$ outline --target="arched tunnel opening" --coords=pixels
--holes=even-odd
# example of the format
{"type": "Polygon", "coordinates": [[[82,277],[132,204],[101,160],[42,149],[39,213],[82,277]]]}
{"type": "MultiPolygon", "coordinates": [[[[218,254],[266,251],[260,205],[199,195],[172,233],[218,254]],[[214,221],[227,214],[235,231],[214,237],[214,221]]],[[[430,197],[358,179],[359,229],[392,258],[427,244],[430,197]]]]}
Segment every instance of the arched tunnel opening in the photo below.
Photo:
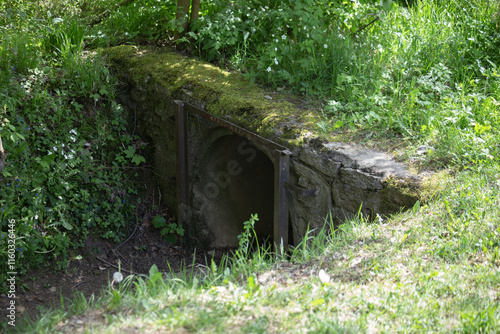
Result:
{"type": "Polygon", "coordinates": [[[257,214],[259,219],[254,226],[259,241],[272,240],[275,246],[288,246],[289,218],[287,195],[285,187],[288,182],[291,152],[280,145],[187,103],[176,101],[178,107],[175,119],[176,127],[178,220],[181,224],[187,224],[195,234],[207,240],[210,247],[237,247],[239,242],[238,237],[244,229],[244,222],[250,219],[252,214],[257,214]],[[202,131],[199,122],[197,133],[193,136],[189,136],[188,115],[197,116],[199,121],[204,120],[211,124],[202,131]]]}
{"type": "Polygon", "coordinates": [[[238,236],[243,230],[243,222],[249,220],[251,214],[257,214],[259,219],[255,224],[255,231],[260,242],[267,240],[272,243],[274,228],[274,172],[274,165],[270,158],[247,138],[235,134],[223,136],[214,141],[204,153],[200,161],[197,180],[193,190],[195,203],[200,209],[200,213],[214,237],[211,241],[211,247],[234,247],[238,245],[238,236]]]}

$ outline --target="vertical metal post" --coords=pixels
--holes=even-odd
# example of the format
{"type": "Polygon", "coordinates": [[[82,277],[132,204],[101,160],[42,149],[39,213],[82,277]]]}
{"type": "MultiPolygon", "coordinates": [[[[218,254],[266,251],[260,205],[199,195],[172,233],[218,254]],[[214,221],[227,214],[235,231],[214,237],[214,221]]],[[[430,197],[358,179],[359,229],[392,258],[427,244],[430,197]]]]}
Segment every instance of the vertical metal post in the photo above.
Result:
{"type": "Polygon", "coordinates": [[[285,182],[287,182],[289,178],[289,172],[290,156],[291,152],[284,150],[286,151],[276,151],[276,159],[274,183],[274,243],[277,251],[282,243],[285,250],[288,245],[288,221],[289,217],[288,202],[285,186],[285,182]]]}
{"type": "Polygon", "coordinates": [[[186,209],[189,204],[188,192],[189,188],[188,169],[188,123],[187,113],[184,109],[184,102],[175,100],[174,103],[177,104],[176,123],[176,135],[177,157],[177,183],[178,205],[178,221],[179,225],[183,225],[186,221],[186,209]]]}

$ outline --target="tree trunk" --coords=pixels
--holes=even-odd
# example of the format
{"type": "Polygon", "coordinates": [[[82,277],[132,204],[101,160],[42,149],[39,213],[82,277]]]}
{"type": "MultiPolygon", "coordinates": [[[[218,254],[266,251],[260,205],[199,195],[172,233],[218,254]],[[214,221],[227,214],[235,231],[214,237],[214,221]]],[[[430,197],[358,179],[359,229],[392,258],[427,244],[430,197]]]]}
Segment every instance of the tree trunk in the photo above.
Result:
{"type": "Polygon", "coordinates": [[[200,5],[200,0],[192,0],[192,4],[190,16],[190,24],[191,24],[198,19],[199,15],[200,5]]]}
{"type": "Polygon", "coordinates": [[[188,28],[189,21],[188,18],[189,18],[190,0],[177,0],[176,24],[176,26],[174,36],[175,41],[176,40],[180,39],[184,35],[188,28]]]}

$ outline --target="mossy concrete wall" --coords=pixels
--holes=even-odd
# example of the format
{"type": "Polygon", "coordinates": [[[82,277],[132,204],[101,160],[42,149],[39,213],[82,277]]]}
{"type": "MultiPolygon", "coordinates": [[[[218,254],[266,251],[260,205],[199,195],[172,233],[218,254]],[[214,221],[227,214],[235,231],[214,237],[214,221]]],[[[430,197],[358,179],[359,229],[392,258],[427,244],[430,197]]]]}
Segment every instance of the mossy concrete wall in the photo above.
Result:
{"type": "MultiPolygon", "coordinates": [[[[271,94],[243,79],[239,75],[226,72],[206,62],[152,49],[139,49],[128,45],[104,50],[114,71],[126,86],[120,98],[139,135],[153,146],[153,160],[164,204],[172,208],[177,207],[176,181],[177,173],[176,166],[175,113],[177,106],[173,104],[173,100],[182,100],[286,147],[292,152],[290,171],[289,208],[292,243],[299,243],[309,224],[313,228],[322,227],[329,212],[338,222],[360,211],[367,216],[388,215],[414,205],[421,193],[422,179],[386,154],[369,150],[359,145],[318,139],[314,130],[322,116],[316,112],[297,107],[279,94],[271,94]]],[[[257,201],[256,207],[265,212],[266,201],[272,201],[268,184],[272,182],[266,148],[249,142],[226,129],[195,117],[189,124],[189,163],[191,210],[188,232],[195,241],[208,246],[235,246],[245,218],[229,213],[240,207],[245,216],[253,208],[250,202],[257,201]],[[219,191],[211,190],[210,179],[216,183],[219,174],[219,191]]],[[[265,225],[270,222],[260,222],[263,235],[270,231],[265,225]]]]}

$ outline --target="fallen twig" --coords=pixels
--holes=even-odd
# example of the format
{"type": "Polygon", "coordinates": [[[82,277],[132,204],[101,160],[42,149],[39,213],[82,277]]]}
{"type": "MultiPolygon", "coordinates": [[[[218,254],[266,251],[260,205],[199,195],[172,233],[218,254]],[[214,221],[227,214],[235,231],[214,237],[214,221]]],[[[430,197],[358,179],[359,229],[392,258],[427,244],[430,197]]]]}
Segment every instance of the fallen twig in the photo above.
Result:
{"type": "Polygon", "coordinates": [[[121,244],[114,249],[115,251],[120,247],[130,240],[130,239],[135,233],[137,229],[138,225],[138,220],[136,215],[136,225],[134,230],[130,236],[121,244]]]}
{"type": "MultiPolygon", "coordinates": [[[[379,18],[377,15],[372,21],[358,29],[354,34],[354,35],[358,35],[361,31],[367,28],[373,24],[378,20],[379,20],[379,18]]],[[[374,14],[369,14],[372,15],[376,15],[374,14]]]]}
{"type": "Polygon", "coordinates": [[[123,271],[130,274],[135,275],[141,275],[139,274],[122,268],[120,268],[118,266],[111,263],[103,259],[98,256],[96,256],[97,259],[121,271],[123,271]]]}

